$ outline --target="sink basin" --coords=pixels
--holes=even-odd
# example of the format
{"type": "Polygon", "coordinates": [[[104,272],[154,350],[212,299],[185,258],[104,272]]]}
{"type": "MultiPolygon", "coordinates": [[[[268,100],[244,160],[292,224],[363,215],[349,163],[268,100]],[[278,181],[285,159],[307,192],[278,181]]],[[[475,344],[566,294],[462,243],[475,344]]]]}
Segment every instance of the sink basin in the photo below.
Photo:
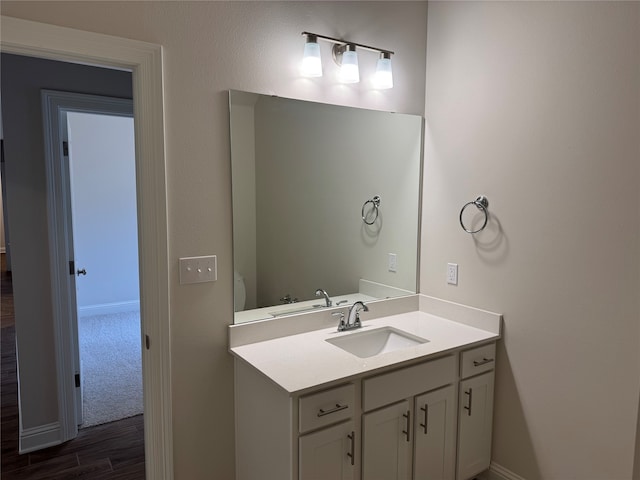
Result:
{"type": "Polygon", "coordinates": [[[347,334],[335,338],[327,339],[326,341],[352,354],[361,358],[366,358],[381,354],[390,352],[409,347],[415,346],[429,342],[429,340],[413,335],[393,327],[384,327],[376,329],[347,334]]]}

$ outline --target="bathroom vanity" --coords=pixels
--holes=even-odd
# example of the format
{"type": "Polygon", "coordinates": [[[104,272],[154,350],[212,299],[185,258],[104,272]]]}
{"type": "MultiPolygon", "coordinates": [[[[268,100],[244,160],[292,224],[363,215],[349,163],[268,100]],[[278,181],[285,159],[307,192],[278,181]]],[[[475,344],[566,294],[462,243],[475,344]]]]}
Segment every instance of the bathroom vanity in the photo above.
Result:
{"type": "Polygon", "coordinates": [[[490,463],[493,408],[493,390],[496,342],[500,337],[502,319],[500,315],[421,295],[371,302],[367,313],[362,315],[362,328],[337,333],[335,313],[346,310],[339,308],[267,321],[230,326],[230,349],[235,361],[236,470],[238,480],[265,479],[281,480],[342,479],[387,480],[468,479],[487,469],[490,463]]]}

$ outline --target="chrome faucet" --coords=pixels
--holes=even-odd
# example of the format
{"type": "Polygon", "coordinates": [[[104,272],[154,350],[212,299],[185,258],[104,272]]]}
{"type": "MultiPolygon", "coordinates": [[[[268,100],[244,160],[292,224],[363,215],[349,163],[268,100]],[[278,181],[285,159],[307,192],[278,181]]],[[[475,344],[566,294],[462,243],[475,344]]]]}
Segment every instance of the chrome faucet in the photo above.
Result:
{"type": "Polygon", "coordinates": [[[341,312],[334,312],[332,315],[340,316],[340,319],[338,327],[338,331],[345,331],[358,328],[362,326],[359,315],[359,311],[368,311],[368,307],[361,301],[356,301],[350,308],[348,312],[347,321],[344,320],[345,315],[341,312]]]}
{"type": "Polygon", "coordinates": [[[329,296],[325,290],[321,289],[317,289],[315,293],[316,296],[321,297],[319,296],[324,296],[327,308],[332,306],[332,302],[329,296]]]}

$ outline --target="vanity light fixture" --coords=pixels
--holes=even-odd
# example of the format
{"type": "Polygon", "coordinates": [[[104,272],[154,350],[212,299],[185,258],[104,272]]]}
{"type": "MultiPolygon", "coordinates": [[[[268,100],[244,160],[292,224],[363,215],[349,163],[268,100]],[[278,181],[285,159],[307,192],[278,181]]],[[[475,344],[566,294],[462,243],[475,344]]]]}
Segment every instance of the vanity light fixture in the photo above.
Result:
{"type": "Polygon", "coordinates": [[[392,51],[313,33],[304,31],[302,35],[306,38],[301,71],[302,75],[308,77],[317,77],[322,76],[322,66],[318,41],[322,40],[333,44],[332,51],[334,61],[340,66],[340,78],[343,83],[358,83],[360,79],[357,49],[378,52],[380,56],[372,82],[375,87],[379,89],[393,88],[393,83],[391,61],[392,51]]]}
{"type": "Polygon", "coordinates": [[[388,89],[393,87],[393,79],[390,55],[388,52],[381,52],[380,57],[377,62],[376,71],[373,80],[374,85],[379,89],[388,89]]]}
{"type": "Polygon", "coordinates": [[[358,58],[355,44],[349,44],[344,47],[341,58],[340,73],[340,77],[343,83],[358,83],[360,80],[358,62],[358,58]]]}
{"type": "Polygon", "coordinates": [[[322,77],[322,69],[320,49],[316,35],[307,33],[302,63],[301,67],[303,76],[310,77],[322,77]]]}

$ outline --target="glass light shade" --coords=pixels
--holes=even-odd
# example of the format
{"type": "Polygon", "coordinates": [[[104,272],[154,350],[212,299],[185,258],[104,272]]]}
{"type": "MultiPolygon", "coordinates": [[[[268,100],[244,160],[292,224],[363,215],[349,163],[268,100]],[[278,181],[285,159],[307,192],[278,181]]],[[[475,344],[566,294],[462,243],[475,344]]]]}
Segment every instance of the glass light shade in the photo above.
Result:
{"type": "Polygon", "coordinates": [[[316,38],[312,38],[308,37],[304,47],[303,60],[302,58],[301,71],[302,75],[306,77],[322,77],[322,67],[319,43],[318,45],[316,38]]]}
{"type": "Polygon", "coordinates": [[[385,53],[381,53],[380,57],[377,62],[376,71],[373,78],[373,82],[374,86],[378,89],[389,89],[393,87],[393,79],[391,62],[390,55],[385,53]]]}
{"type": "Polygon", "coordinates": [[[355,49],[355,45],[347,45],[347,49],[343,52],[340,73],[340,78],[343,83],[358,83],[360,80],[359,76],[358,59],[355,49]]]}

